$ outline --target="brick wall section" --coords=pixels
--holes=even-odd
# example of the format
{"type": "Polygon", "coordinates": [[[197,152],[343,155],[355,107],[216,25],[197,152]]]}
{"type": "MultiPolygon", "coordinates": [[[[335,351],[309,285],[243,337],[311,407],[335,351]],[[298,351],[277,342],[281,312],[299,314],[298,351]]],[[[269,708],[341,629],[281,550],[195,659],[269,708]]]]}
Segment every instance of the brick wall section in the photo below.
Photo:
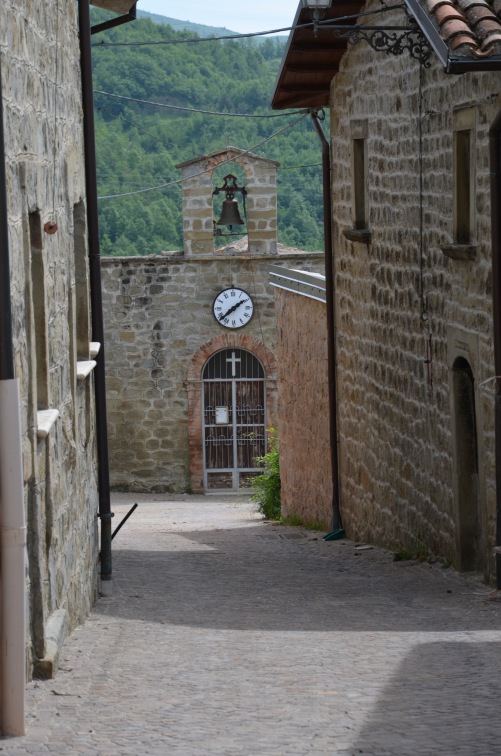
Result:
{"type": "MultiPolygon", "coordinates": [[[[74,206],[85,200],[79,43],[78,38],[77,4],[49,0],[41,5],[6,0],[0,4],[0,50],[2,70],[12,292],[12,310],[15,339],[15,370],[20,382],[25,494],[28,532],[29,587],[29,656],[33,660],[46,654],[45,625],[55,610],[66,610],[69,630],[86,617],[97,591],[97,494],[92,377],[77,386],[76,373],[77,356],[75,322],[77,306],[74,255],[74,206]],[[44,441],[37,438],[37,410],[41,408],[37,398],[34,287],[42,278],[44,286],[45,325],[47,333],[48,399],[45,406],[59,411],[60,416],[44,441]],[[39,229],[48,221],[57,222],[57,234],[41,233],[36,274],[33,269],[35,252],[29,226],[30,213],[39,213],[39,229]]],[[[87,269],[85,259],[79,274],[87,269]]]]}
{"type": "MultiPolygon", "coordinates": [[[[493,572],[490,550],[494,544],[495,522],[492,393],[482,383],[493,376],[488,128],[500,106],[499,74],[446,75],[433,57],[430,70],[422,68],[406,54],[399,57],[376,53],[363,43],[348,50],[331,88],[332,117],[331,121],[338,346],[338,366],[343,522],[351,537],[370,540],[391,548],[403,544],[412,551],[420,544],[458,564],[458,507],[454,492],[454,469],[451,374],[454,352],[476,361],[465,345],[472,336],[479,358],[473,366],[480,464],[479,479],[481,542],[485,575],[493,572]],[[475,158],[476,260],[470,261],[451,260],[440,251],[453,240],[453,108],[475,108],[475,158]],[[367,153],[368,163],[367,193],[372,244],[366,245],[346,240],[341,231],[351,227],[351,170],[350,143],[355,119],[368,119],[367,153]],[[433,341],[433,390],[429,390],[426,379],[425,344],[429,328],[433,341]],[[420,174],[419,151],[420,127],[422,131],[422,193],[423,211],[422,242],[420,236],[420,174]],[[420,288],[426,298],[428,322],[421,320],[420,288]]],[[[392,23],[391,14],[385,14],[385,23],[392,23]]],[[[401,22],[403,16],[396,14],[392,21],[401,22]]]]}
{"type": "Polygon", "coordinates": [[[330,458],[327,357],[327,331],[325,303],[276,288],[275,297],[277,332],[278,400],[282,510],[283,516],[296,515],[305,523],[319,523],[327,530],[332,530],[332,484],[330,458]]]}
{"type": "Polygon", "coordinates": [[[189,256],[177,255],[128,258],[108,258],[102,260],[102,273],[106,336],[107,394],[111,481],[115,488],[143,491],[173,491],[200,490],[200,461],[193,462],[201,443],[192,434],[197,422],[197,381],[202,377],[193,373],[194,365],[201,369],[200,355],[222,339],[250,345],[267,369],[275,349],[275,319],[273,290],[268,283],[269,266],[275,264],[323,272],[322,253],[300,253],[245,256],[233,255],[189,256]],[[232,285],[241,287],[254,297],[255,313],[249,324],[236,332],[229,332],[215,321],[212,312],[213,299],[221,290],[232,285]],[[189,417],[189,396],[192,410],[189,417]],[[190,447],[192,460],[190,474],[190,447]]]}

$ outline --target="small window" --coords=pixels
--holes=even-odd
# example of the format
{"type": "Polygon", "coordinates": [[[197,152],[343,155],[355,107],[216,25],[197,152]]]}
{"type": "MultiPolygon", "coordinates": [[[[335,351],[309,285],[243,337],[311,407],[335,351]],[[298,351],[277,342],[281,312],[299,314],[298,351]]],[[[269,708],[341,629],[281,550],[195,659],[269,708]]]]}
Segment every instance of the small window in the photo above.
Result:
{"type": "Polygon", "coordinates": [[[44,261],[43,252],[41,214],[37,211],[29,214],[29,236],[31,257],[32,298],[33,302],[33,327],[35,343],[36,370],[35,368],[37,397],[37,410],[49,409],[49,367],[48,344],[44,261]]]}
{"type": "Polygon", "coordinates": [[[75,294],[75,305],[74,312],[76,332],[76,347],[78,360],[89,360],[90,324],[88,278],[88,264],[86,234],[87,229],[85,205],[82,201],[74,205],[73,213],[74,233],[73,241],[74,245],[75,294]]]}
{"type": "Polygon", "coordinates": [[[474,160],[475,148],[474,130],[475,122],[475,110],[470,108],[455,112],[454,119],[454,212],[453,221],[454,225],[453,234],[455,243],[459,245],[472,245],[475,235],[475,212],[474,201],[475,179],[475,164],[474,160]]]}
{"type": "Polygon", "coordinates": [[[371,233],[369,227],[368,178],[368,168],[367,149],[369,130],[367,119],[355,119],[350,122],[352,183],[352,205],[351,214],[352,226],[343,230],[343,236],[353,242],[371,244],[371,233]]]}
{"type": "Polygon", "coordinates": [[[366,139],[354,139],[352,142],[352,164],[353,186],[353,203],[352,207],[353,225],[354,229],[363,229],[367,228],[366,188],[367,184],[366,161],[366,139]]]}

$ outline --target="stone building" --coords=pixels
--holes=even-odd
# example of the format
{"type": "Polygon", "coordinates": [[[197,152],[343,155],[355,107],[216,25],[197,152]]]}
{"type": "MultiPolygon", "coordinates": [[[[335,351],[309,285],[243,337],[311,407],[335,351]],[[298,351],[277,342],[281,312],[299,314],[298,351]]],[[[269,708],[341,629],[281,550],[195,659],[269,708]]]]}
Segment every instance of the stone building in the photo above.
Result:
{"type": "MultiPolygon", "coordinates": [[[[499,233],[491,233],[491,208],[496,219],[500,194],[491,193],[491,175],[498,175],[489,155],[489,128],[498,146],[497,116],[501,106],[499,87],[501,21],[495,3],[455,2],[424,3],[408,0],[406,12],[357,1],[348,6],[336,4],[313,26],[292,31],[273,97],[273,107],[329,107],[334,265],[340,497],[343,525],[349,536],[390,547],[440,555],[462,569],[480,571],[491,578],[496,565],[491,552],[496,543],[496,511],[494,408],[497,387],[495,362],[497,322],[493,312],[493,285],[498,298],[499,233]],[[390,26],[402,29],[391,39],[383,30],[390,26]],[[345,24],[344,36],[331,26],[345,24]],[[409,13],[421,27],[409,22],[409,13]]],[[[295,23],[311,22],[308,9],[299,6],[295,23]]],[[[304,458],[298,450],[295,463],[302,466],[304,458]]]]}
{"type": "MultiPolygon", "coordinates": [[[[4,135],[1,160],[5,165],[4,207],[0,223],[2,230],[1,254],[7,295],[2,303],[2,327],[7,319],[12,323],[9,341],[2,341],[2,369],[5,355],[12,357],[12,375],[2,373],[1,386],[15,384],[19,407],[19,431],[9,425],[4,405],[0,417],[2,479],[0,483],[1,529],[1,588],[0,729],[6,734],[22,734],[24,727],[24,675],[51,676],[57,667],[58,650],[65,634],[86,617],[97,594],[98,552],[98,476],[96,453],[94,374],[99,344],[92,342],[89,270],[87,171],[84,156],[82,52],[84,38],[91,46],[88,1],[27,3],[5,0],[0,5],[1,110],[4,135]],[[19,447],[18,523],[12,526],[10,498],[17,481],[11,483],[4,456],[19,447]],[[21,555],[19,574],[15,574],[11,554],[16,549],[21,555]],[[19,606],[21,610],[19,624],[11,624],[19,606]],[[10,594],[12,586],[20,586],[21,596],[10,594]],[[24,568],[27,541],[26,577],[24,568]]],[[[99,1],[100,6],[123,12],[114,0],[99,1]]]]}
{"type": "Polygon", "coordinates": [[[111,480],[113,487],[129,490],[170,491],[237,491],[247,487],[256,473],[256,458],[266,451],[266,428],[276,422],[276,375],[274,295],[267,278],[271,264],[323,271],[323,253],[288,249],[277,243],[276,174],[278,164],[232,146],[178,166],[183,176],[184,250],[151,257],[107,258],[102,261],[103,300],[106,313],[107,390],[111,480]],[[240,173],[238,185],[245,188],[247,222],[243,238],[236,240],[215,233],[214,192],[218,183],[213,171],[240,173]]]}

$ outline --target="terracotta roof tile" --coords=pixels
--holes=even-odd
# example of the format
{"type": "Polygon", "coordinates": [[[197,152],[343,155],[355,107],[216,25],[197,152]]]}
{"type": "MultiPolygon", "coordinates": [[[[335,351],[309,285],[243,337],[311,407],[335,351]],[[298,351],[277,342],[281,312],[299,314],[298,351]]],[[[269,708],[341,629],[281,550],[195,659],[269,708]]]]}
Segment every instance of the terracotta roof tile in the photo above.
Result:
{"type": "Polygon", "coordinates": [[[501,0],[425,0],[430,15],[434,18],[439,30],[440,35],[451,49],[460,54],[463,47],[464,54],[482,57],[498,52],[501,41],[501,0]]]}

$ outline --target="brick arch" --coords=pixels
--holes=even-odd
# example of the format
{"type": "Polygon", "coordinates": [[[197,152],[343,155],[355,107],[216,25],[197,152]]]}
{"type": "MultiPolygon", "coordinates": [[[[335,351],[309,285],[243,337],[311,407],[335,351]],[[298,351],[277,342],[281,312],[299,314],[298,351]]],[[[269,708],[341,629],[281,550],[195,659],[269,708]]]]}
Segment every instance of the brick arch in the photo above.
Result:
{"type": "Polygon", "coordinates": [[[277,415],[276,360],[272,352],[260,341],[253,336],[234,333],[225,333],[217,336],[200,346],[194,354],[188,369],[186,383],[188,398],[188,420],[190,477],[192,490],[196,493],[204,493],[203,480],[202,374],[203,368],[209,358],[217,352],[229,348],[237,348],[247,350],[259,359],[265,369],[267,411],[270,424],[275,424],[277,415]]]}
{"type": "Polygon", "coordinates": [[[251,166],[249,157],[246,155],[242,157],[239,152],[230,149],[212,157],[207,162],[207,168],[210,169],[211,178],[215,168],[221,164],[229,161],[233,162],[242,167],[246,176],[247,180],[252,182],[253,176],[253,171],[251,166]]]}

